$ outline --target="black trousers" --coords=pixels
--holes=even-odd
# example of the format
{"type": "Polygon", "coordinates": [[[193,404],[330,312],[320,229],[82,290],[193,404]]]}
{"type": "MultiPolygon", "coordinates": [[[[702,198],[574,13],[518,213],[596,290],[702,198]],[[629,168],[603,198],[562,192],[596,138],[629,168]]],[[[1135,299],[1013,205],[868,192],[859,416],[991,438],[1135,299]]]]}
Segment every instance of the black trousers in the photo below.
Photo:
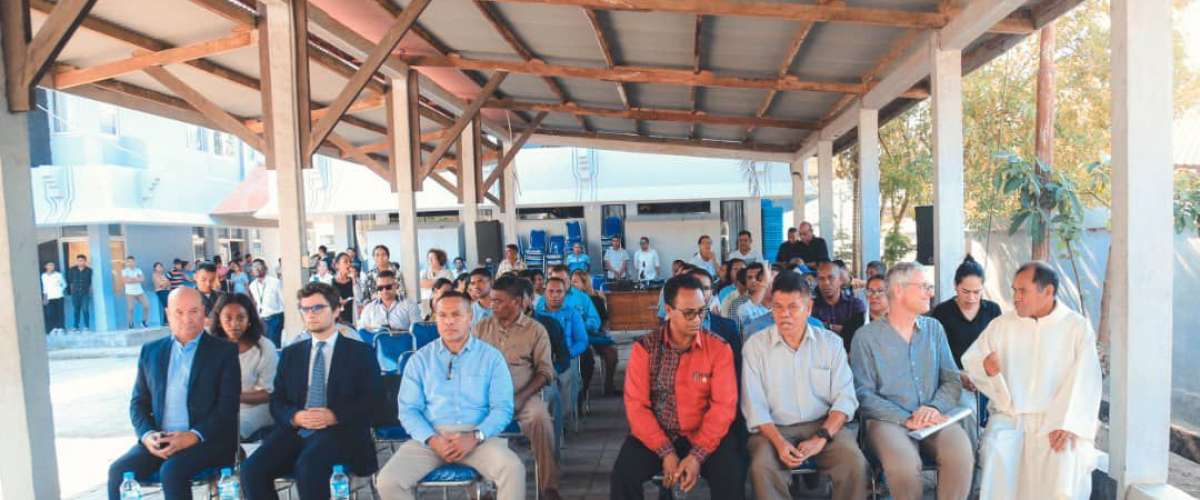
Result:
{"type": "Polygon", "coordinates": [[[120,500],[119,489],[122,482],[124,472],[133,472],[137,480],[144,480],[155,472],[159,473],[163,497],[167,500],[192,500],[191,480],[198,473],[207,468],[232,467],[234,459],[234,449],[232,445],[219,446],[211,442],[203,442],[175,454],[165,461],[151,454],[140,442],[110,466],[108,482],[108,499],[113,500],[120,500]]]}
{"type": "MultiPolygon", "coordinates": [[[[643,500],[643,484],[662,471],[662,460],[651,450],[633,436],[628,436],[623,444],[610,477],[610,500],[643,500]]],[[[741,500],[745,499],[746,466],[747,462],[738,450],[736,437],[727,434],[718,447],[701,465],[701,475],[707,483],[713,499],[728,500],[741,500]]],[[[675,440],[673,444],[681,460],[686,457],[691,448],[690,442],[682,437],[675,440]]]]}
{"type": "MultiPolygon", "coordinates": [[[[330,498],[329,482],[333,466],[337,464],[347,465],[350,460],[351,450],[343,433],[336,430],[320,431],[304,439],[295,430],[278,427],[264,439],[259,449],[241,464],[242,485],[247,500],[279,499],[274,484],[275,479],[294,475],[300,500],[326,500],[330,498]]],[[[353,471],[359,474],[368,474],[373,471],[353,471]]],[[[347,466],[347,473],[353,472],[347,466]]]]}
{"type": "Polygon", "coordinates": [[[64,298],[58,298],[56,299],[49,299],[44,306],[44,319],[46,332],[49,333],[56,329],[64,328],[65,317],[64,314],[64,298]]]}

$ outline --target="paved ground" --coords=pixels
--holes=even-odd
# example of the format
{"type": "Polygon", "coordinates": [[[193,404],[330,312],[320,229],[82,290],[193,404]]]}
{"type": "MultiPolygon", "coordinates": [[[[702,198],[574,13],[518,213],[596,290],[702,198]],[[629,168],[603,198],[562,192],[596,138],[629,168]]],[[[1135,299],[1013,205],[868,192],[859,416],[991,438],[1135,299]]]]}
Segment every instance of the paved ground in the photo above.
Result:
{"type": "MultiPolygon", "coordinates": [[[[128,403],[134,377],[137,348],[74,349],[51,352],[52,396],[63,497],[78,500],[103,499],[108,465],[135,443],[128,415],[128,403]]],[[[563,454],[563,498],[575,500],[607,500],[609,477],[621,444],[628,432],[622,403],[617,397],[594,397],[581,433],[568,433],[563,454]]],[[[1172,454],[1170,464],[1170,483],[1200,498],[1200,466],[1172,454]]],[[[687,500],[708,500],[710,496],[702,483],[698,489],[687,496],[687,500]]],[[[622,344],[622,366],[627,357],[631,335],[617,335],[622,344]]],[[[658,499],[655,488],[647,484],[646,499],[658,499]]],[[[528,465],[532,460],[526,448],[517,446],[528,465]]],[[[422,498],[440,498],[440,492],[428,492],[422,498]]],[[[592,388],[599,390],[598,374],[592,388]]],[[[466,498],[460,492],[450,498],[466,498]]],[[[1105,433],[1101,432],[1101,444],[1103,448],[1105,433]]],[[[196,498],[205,498],[198,489],[196,498]]]]}

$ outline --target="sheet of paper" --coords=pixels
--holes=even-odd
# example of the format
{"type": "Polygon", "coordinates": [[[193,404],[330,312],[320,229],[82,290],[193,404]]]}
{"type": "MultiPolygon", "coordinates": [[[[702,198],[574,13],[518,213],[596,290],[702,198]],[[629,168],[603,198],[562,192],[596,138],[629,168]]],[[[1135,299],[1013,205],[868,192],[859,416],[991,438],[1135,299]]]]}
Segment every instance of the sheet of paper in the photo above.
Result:
{"type": "Polygon", "coordinates": [[[973,413],[971,409],[964,407],[957,407],[945,415],[946,421],[942,423],[917,430],[910,431],[907,435],[916,440],[922,440],[929,436],[934,434],[947,426],[955,424],[973,413]]]}

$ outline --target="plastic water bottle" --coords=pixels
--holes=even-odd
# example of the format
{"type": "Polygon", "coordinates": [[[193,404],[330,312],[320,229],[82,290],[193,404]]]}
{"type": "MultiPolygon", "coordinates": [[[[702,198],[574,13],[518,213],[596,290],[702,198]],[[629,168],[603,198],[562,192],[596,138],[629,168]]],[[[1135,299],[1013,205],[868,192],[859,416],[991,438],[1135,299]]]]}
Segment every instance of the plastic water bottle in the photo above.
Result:
{"type": "Polygon", "coordinates": [[[136,480],[133,472],[123,472],[123,479],[119,491],[121,500],[142,500],[142,495],[140,485],[136,480]]]}
{"type": "Polygon", "coordinates": [[[234,475],[229,467],[221,469],[221,476],[218,484],[219,500],[241,500],[242,498],[239,476],[234,475]]]}
{"type": "Polygon", "coordinates": [[[349,476],[344,471],[344,466],[340,465],[334,465],[332,474],[330,478],[330,492],[331,500],[350,500],[350,485],[349,476]]]}

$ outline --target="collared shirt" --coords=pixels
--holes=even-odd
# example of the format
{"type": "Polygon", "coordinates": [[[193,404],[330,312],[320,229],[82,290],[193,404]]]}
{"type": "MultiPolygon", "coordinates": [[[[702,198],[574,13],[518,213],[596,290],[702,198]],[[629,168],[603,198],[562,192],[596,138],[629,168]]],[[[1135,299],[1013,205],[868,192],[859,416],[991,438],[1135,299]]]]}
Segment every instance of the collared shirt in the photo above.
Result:
{"type": "Polygon", "coordinates": [[[728,315],[722,314],[738,323],[739,329],[743,329],[744,325],[741,323],[739,312],[742,306],[750,301],[751,294],[747,289],[747,292],[740,294],[730,302],[728,315]]]}
{"type": "Polygon", "coordinates": [[[804,263],[809,264],[816,262],[826,261],[830,260],[828,247],[824,239],[819,237],[814,236],[810,242],[806,243],[802,240],[798,240],[793,247],[794,251],[793,258],[800,258],[804,263]]]}
{"type": "MultiPolygon", "coordinates": [[[[600,331],[602,323],[597,307],[590,296],[583,292],[571,286],[567,292],[563,307],[573,309],[580,314],[588,335],[597,335],[600,331]]],[[[544,297],[535,302],[535,309],[544,308],[544,297]]]]}
{"type": "Polygon", "coordinates": [[[762,255],[758,250],[752,249],[748,252],[744,253],[739,250],[741,249],[735,249],[729,253],[727,260],[740,259],[744,261],[748,264],[758,262],[766,262],[762,255]]]}
{"type": "Polygon", "coordinates": [[[200,293],[200,294],[205,311],[205,316],[209,316],[217,302],[223,294],[220,290],[213,289],[209,294],[200,293]]]}
{"type": "MultiPolygon", "coordinates": [[[[344,324],[336,323],[335,326],[337,333],[342,337],[352,340],[365,343],[361,337],[355,329],[344,324]]],[[[300,331],[302,332],[283,344],[285,348],[292,345],[312,338],[311,334],[307,329],[300,331]]]]}
{"type": "Polygon", "coordinates": [[[748,300],[741,305],[737,311],[738,323],[744,325],[748,325],[753,321],[765,315],[770,315],[771,309],[763,304],[758,304],[748,300]]]}
{"type": "Polygon", "coordinates": [[[686,437],[692,445],[691,454],[702,462],[714,451],[728,431],[736,415],[738,394],[732,351],[729,345],[713,333],[702,330],[687,349],[675,349],[667,339],[669,326],[664,325],[661,329],[649,332],[635,342],[626,371],[624,399],[627,416],[633,436],[662,458],[674,451],[672,441],[678,437],[686,437]]]}
{"type": "Polygon", "coordinates": [[[658,253],[655,249],[651,248],[646,250],[640,250],[635,253],[633,261],[634,263],[633,276],[640,280],[653,280],[658,279],[658,269],[661,265],[658,253]]]}
{"type": "Polygon", "coordinates": [[[735,285],[725,288],[732,291],[726,292],[723,290],[719,296],[720,300],[720,312],[722,316],[729,318],[736,316],[736,311],[732,305],[737,298],[743,295],[743,292],[738,290],[735,285]]]}
{"type": "Polygon", "coordinates": [[[603,257],[609,268],[606,273],[610,278],[617,277],[617,273],[621,273],[620,278],[632,278],[631,271],[626,264],[630,258],[628,253],[624,248],[616,249],[610,248],[605,250],[603,257]]]}
{"type": "Polygon", "coordinates": [[[67,280],[69,284],[70,293],[74,295],[85,294],[91,293],[93,273],[92,268],[85,266],[83,269],[73,266],[67,270],[67,280]]]}
{"type": "Polygon", "coordinates": [[[496,276],[500,276],[509,272],[518,272],[526,269],[526,264],[519,259],[514,263],[505,259],[497,266],[496,276]]]}
{"type": "Polygon", "coordinates": [[[165,402],[163,411],[162,430],[168,432],[189,430],[190,426],[188,403],[188,399],[190,378],[196,354],[201,338],[197,337],[184,346],[177,338],[172,338],[165,393],[165,402]]]}
{"type": "Polygon", "coordinates": [[[473,315],[471,323],[471,329],[474,331],[479,322],[492,316],[492,310],[484,306],[478,301],[471,301],[471,308],[473,315]]]}
{"type": "MultiPolygon", "coordinates": [[[[364,275],[360,281],[360,288],[361,300],[366,301],[376,298],[376,281],[381,270],[377,267],[367,272],[363,273],[364,275]]],[[[389,270],[396,272],[396,290],[399,298],[403,299],[407,299],[407,292],[406,285],[403,274],[399,272],[398,264],[394,262],[390,264],[389,270]]]]}
{"type": "Polygon", "coordinates": [[[690,264],[700,267],[706,270],[711,276],[716,277],[718,274],[719,263],[717,260],[717,256],[714,254],[711,260],[704,260],[698,252],[690,259],[690,264]]]}
{"type": "Polygon", "coordinates": [[[451,352],[440,339],[423,347],[414,354],[406,365],[398,395],[399,419],[405,430],[416,440],[423,443],[436,434],[438,426],[470,425],[483,432],[485,439],[498,435],[511,422],[514,409],[514,389],[511,377],[503,356],[497,349],[471,335],[461,351],[456,354],[451,352]]]}
{"type": "Polygon", "coordinates": [[[773,326],[748,340],[743,347],[743,369],[741,406],[749,430],[756,433],[758,427],[765,424],[784,426],[815,421],[825,417],[832,411],[839,411],[852,419],[858,406],[852,374],[840,338],[832,332],[808,325],[798,348],[793,351],[777,328],[773,326]]]}
{"type": "Polygon", "coordinates": [[[537,375],[544,377],[547,384],[555,382],[556,373],[553,365],[549,335],[541,324],[522,312],[513,324],[506,327],[494,315],[479,322],[473,330],[475,336],[499,350],[504,356],[510,371],[514,388],[518,390],[525,387],[537,375]]]}
{"type": "Polygon", "coordinates": [[[862,314],[867,310],[864,303],[846,291],[842,291],[837,303],[832,305],[828,304],[823,295],[819,295],[813,300],[812,315],[820,319],[827,329],[833,325],[843,326],[852,319],[855,314],[862,314]]]}
{"type": "Polygon", "coordinates": [[[376,330],[383,328],[387,328],[392,331],[409,330],[413,322],[419,322],[422,318],[420,307],[415,301],[394,299],[390,307],[384,304],[383,299],[376,299],[366,304],[359,315],[357,329],[376,330]]]}
{"type": "Polygon", "coordinates": [[[582,270],[586,273],[590,273],[590,259],[588,255],[582,253],[577,256],[572,253],[566,257],[565,262],[569,270],[573,273],[578,270],[582,270]]]}
{"type": "MultiPolygon", "coordinates": [[[[331,369],[331,362],[335,346],[340,335],[336,332],[326,339],[323,354],[325,366],[324,373],[324,379],[320,382],[326,385],[331,369]]],[[[310,387],[314,382],[312,378],[319,341],[310,337],[312,341],[310,347],[308,378],[310,387]]]]}
{"type": "Polygon", "coordinates": [[[953,360],[945,334],[940,323],[931,317],[918,316],[911,340],[907,343],[886,319],[874,321],[858,330],[852,341],[851,364],[863,416],[868,419],[888,421],[902,425],[920,406],[932,406],[944,414],[957,407],[962,388],[958,367],[953,360]]]}
{"type": "MultiPolygon", "coordinates": [[[[751,321],[743,326],[741,332],[743,340],[776,325],[773,314],[765,314],[751,321]]],[[[824,328],[823,324],[817,319],[809,315],[807,322],[808,325],[815,328],[824,328]]]]}
{"type": "Polygon", "coordinates": [[[251,294],[257,305],[260,318],[264,318],[283,313],[284,308],[282,294],[282,286],[280,280],[272,276],[267,276],[262,278],[254,280],[249,286],[251,294]]]}
{"type": "Polygon", "coordinates": [[[581,355],[586,349],[588,345],[588,335],[582,319],[577,311],[563,306],[556,311],[550,311],[546,306],[545,301],[540,301],[535,311],[540,314],[552,317],[562,326],[567,340],[568,348],[573,359],[581,355]]]}
{"type": "MultiPolygon", "coordinates": [[[[141,281],[136,282],[128,282],[124,283],[124,295],[141,295],[145,293],[141,281]]],[[[136,268],[124,268],[121,272],[122,278],[140,279],[144,279],[144,275],[140,269],[136,268]]]]}
{"type": "Polygon", "coordinates": [[[63,299],[67,284],[61,273],[55,271],[51,273],[42,272],[41,277],[42,291],[47,299],[63,299]]]}

